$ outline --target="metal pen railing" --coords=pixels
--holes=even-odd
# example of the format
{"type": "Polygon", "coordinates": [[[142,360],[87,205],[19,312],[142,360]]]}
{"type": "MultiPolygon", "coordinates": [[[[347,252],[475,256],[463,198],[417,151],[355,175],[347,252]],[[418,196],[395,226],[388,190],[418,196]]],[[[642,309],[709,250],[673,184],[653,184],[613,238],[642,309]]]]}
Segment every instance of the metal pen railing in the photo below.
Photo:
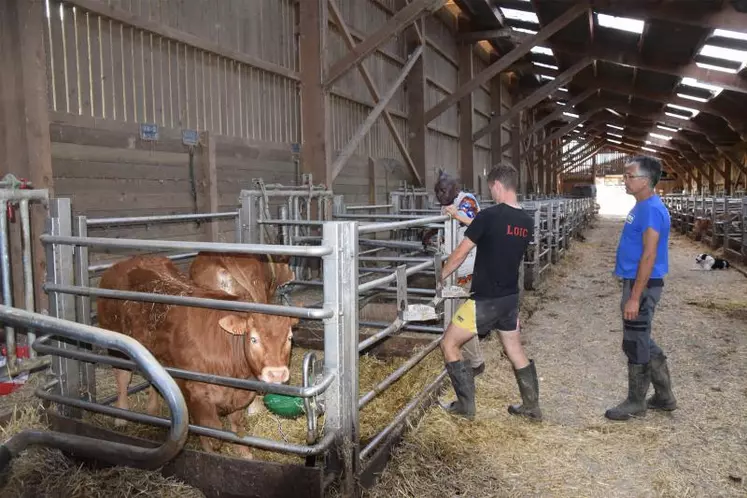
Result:
{"type": "MultiPolygon", "coordinates": [[[[0,447],[0,473],[11,460],[31,445],[43,445],[112,463],[119,463],[124,459],[137,462],[149,469],[155,469],[170,461],[184,446],[188,433],[188,415],[185,400],[178,386],[148,350],[134,339],[125,335],[61,319],[0,305],[0,322],[18,327],[26,327],[49,334],[34,343],[43,342],[52,335],[117,350],[133,358],[132,367],[137,367],[165,399],[170,411],[170,418],[164,420],[169,430],[166,440],[157,448],[148,448],[95,439],[73,434],[32,430],[27,430],[14,435],[0,447]]],[[[62,382],[59,378],[36,392],[44,400],[47,390],[62,382]]]]}

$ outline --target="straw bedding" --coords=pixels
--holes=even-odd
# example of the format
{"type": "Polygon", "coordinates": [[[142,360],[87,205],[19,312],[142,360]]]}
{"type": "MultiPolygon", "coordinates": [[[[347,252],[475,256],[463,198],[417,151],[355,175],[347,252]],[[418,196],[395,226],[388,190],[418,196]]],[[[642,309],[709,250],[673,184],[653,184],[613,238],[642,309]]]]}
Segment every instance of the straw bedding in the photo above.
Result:
{"type": "Polygon", "coordinates": [[[703,246],[673,234],[670,251],[670,274],[654,322],[654,338],[668,353],[674,391],[680,407],[672,413],[649,412],[645,418],[628,422],[610,422],[603,417],[604,410],[623,400],[628,390],[625,359],[621,349],[620,286],[612,274],[621,220],[599,219],[594,230],[585,232],[586,243],[576,242],[562,262],[553,268],[538,292],[528,293],[523,301],[522,318],[523,337],[528,355],[536,361],[540,382],[540,397],[545,420],[540,424],[521,421],[507,414],[506,405],[520,400],[511,368],[496,340],[483,345],[488,368],[477,380],[478,417],[472,423],[450,417],[439,410],[430,410],[407,436],[376,487],[366,493],[366,497],[503,497],[536,496],[571,497],[659,496],[664,497],[747,496],[747,450],[743,444],[747,433],[747,321],[744,314],[747,297],[747,280],[738,272],[690,272],[694,257],[703,246]]]}
{"type": "MultiPolygon", "coordinates": [[[[146,471],[120,467],[97,470],[89,469],[78,464],[66,457],[58,450],[40,447],[32,447],[13,460],[4,485],[0,490],[0,498],[99,498],[156,496],[162,498],[205,498],[203,493],[173,478],[167,478],[155,471],[146,471]]],[[[29,429],[49,430],[38,412],[39,406],[32,403],[27,403],[16,408],[9,423],[0,429],[0,437],[4,441],[16,433],[29,429]]]]}
{"type": "MultiPolygon", "coordinates": [[[[434,379],[443,363],[439,351],[433,351],[422,362],[365,407],[359,414],[361,441],[371,439],[390,422],[394,414],[402,408],[428,384],[434,379]]],[[[255,436],[301,444],[306,444],[306,419],[304,414],[296,419],[283,418],[268,411],[258,397],[260,413],[244,417],[246,434],[255,436]]],[[[403,358],[381,359],[363,354],[360,358],[359,382],[361,395],[365,394],[407,360],[403,358]]],[[[112,417],[90,414],[91,423],[128,434],[160,440],[165,434],[165,430],[140,424],[130,423],[123,428],[115,428],[112,417]]],[[[99,397],[117,393],[112,370],[102,368],[97,371],[97,387],[99,397]]],[[[302,362],[306,349],[293,347],[291,361],[291,385],[302,385],[302,362]]],[[[254,458],[277,462],[302,463],[304,458],[286,454],[253,449],[254,458]]],[[[147,401],[147,390],[129,397],[131,410],[145,412],[147,401]]],[[[201,449],[198,436],[190,436],[186,448],[201,449]]],[[[222,445],[221,452],[230,455],[235,454],[229,445],[222,445]]],[[[167,407],[161,405],[161,416],[168,416],[167,407]]],[[[324,422],[324,415],[317,420],[320,432],[324,422]]],[[[133,376],[132,386],[143,381],[137,376],[133,376]]],[[[323,358],[323,351],[315,351],[318,360],[323,358]]],[[[226,422],[224,429],[229,430],[226,422]]]]}

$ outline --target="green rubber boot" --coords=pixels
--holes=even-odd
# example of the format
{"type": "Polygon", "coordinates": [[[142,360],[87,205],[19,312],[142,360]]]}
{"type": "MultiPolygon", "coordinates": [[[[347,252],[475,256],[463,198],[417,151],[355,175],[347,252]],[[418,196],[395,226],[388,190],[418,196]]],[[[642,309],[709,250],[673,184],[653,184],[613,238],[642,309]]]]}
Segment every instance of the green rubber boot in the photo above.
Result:
{"type": "Polygon", "coordinates": [[[476,412],[475,397],[475,385],[472,367],[465,361],[455,361],[446,364],[446,368],[457,396],[457,400],[447,405],[441,405],[445,410],[452,414],[462,416],[473,421],[476,412]]]}
{"type": "Polygon", "coordinates": [[[648,408],[669,411],[674,411],[677,407],[677,403],[671,388],[671,381],[665,355],[661,355],[651,358],[650,366],[651,374],[651,382],[656,393],[648,399],[647,404],[648,408]]]}
{"type": "Polygon", "coordinates": [[[645,416],[647,407],[646,402],[646,395],[651,382],[651,372],[649,364],[636,364],[628,363],[628,395],[627,399],[618,405],[606,411],[605,415],[608,419],[621,421],[628,420],[634,417],[640,417],[645,416]]]}
{"type": "Polygon", "coordinates": [[[536,421],[542,420],[542,415],[539,404],[539,387],[535,364],[531,359],[529,365],[519,370],[514,370],[515,375],[522,399],[522,404],[511,405],[507,408],[510,414],[523,416],[536,421]]]}

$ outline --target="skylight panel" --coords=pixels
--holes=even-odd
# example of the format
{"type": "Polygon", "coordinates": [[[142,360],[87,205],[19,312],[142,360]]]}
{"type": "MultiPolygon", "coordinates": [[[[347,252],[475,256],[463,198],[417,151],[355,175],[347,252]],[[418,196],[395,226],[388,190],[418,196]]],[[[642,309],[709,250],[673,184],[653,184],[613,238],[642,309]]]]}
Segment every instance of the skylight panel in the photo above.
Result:
{"type": "Polygon", "coordinates": [[[643,32],[645,21],[631,18],[613,16],[605,14],[597,13],[597,20],[600,26],[640,34],[643,32]]]}
{"type": "Polygon", "coordinates": [[[645,147],[641,147],[641,150],[644,150],[650,152],[656,152],[658,151],[652,148],[647,147],[643,146],[645,147]]]}
{"type": "Polygon", "coordinates": [[[570,112],[563,112],[563,115],[568,116],[574,118],[578,118],[579,116],[580,115],[576,114],[570,112]]]}
{"type": "Polygon", "coordinates": [[[667,140],[667,141],[672,139],[672,137],[670,136],[665,135],[652,132],[651,132],[648,134],[652,137],[657,138],[663,140],[667,140]]]}
{"type": "Polygon", "coordinates": [[[665,115],[671,117],[679,119],[686,120],[691,119],[687,116],[685,116],[678,114],[669,112],[665,112],[665,115]]]}
{"type": "Polygon", "coordinates": [[[622,142],[620,140],[608,139],[607,140],[608,142],[616,144],[621,144],[622,142]]]}
{"type": "Polygon", "coordinates": [[[536,66],[554,70],[558,70],[558,66],[553,65],[540,62],[534,62],[533,60],[532,64],[536,66]]]}
{"type": "Polygon", "coordinates": [[[611,124],[607,124],[608,127],[619,130],[623,130],[625,128],[623,127],[611,124]]]}
{"type": "Polygon", "coordinates": [[[560,91],[567,92],[569,91],[565,88],[561,87],[556,90],[560,91]]]}
{"type": "Polygon", "coordinates": [[[689,118],[693,118],[698,115],[700,111],[690,108],[673,104],[667,103],[667,107],[687,112],[692,114],[689,118]]]}
{"type": "Polygon", "coordinates": [[[742,63],[747,62],[747,51],[727,48],[707,44],[704,45],[699,53],[700,55],[742,63]]]}
{"type": "Polygon", "coordinates": [[[620,138],[623,138],[623,135],[609,132],[607,132],[608,135],[620,138]]]}
{"type": "Polygon", "coordinates": [[[532,35],[536,34],[537,32],[536,30],[526,29],[528,28],[516,27],[512,27],[512,29],[518,32],[520,32],[532,35]]]}
{"type": "Polygon", "coordinates": [[[675,128],[659,124],[657,124],[657,128],[667,131],[675,133],[680,131],[680,129],[679,128],[675,128]]]}
{"type": "Polygon", "coordinates": [[[535,13],[516,9],[501,7],[501,10],[505,18],[532,23],[539,24],[539,21],[535,13]]]}
{"type": "Polygon", "coordinates": [[[733,31],[721,29],[715,29],[712,34],[712,36],[717,36],[736,39],[741,40],[747,40],[747,33],[744,33],[733,31]]]}
{"type": "Polygon", "coordinates": [[[565,106],[566,104],[565,102],[557,101],[556,102],[556,103],[562,106],[565,106]]]}
{"type": "Polygon", "coordinates": [[[551,49],[546,47],[540,46],[535,46],[530,49],[531,52],[536,53],[542,54],[549,55],[554,57],[554,54],[551,49]]]}
{"type": "Polygon", "coordinates": [[[611,108],[605,108],[605,110],[619,117],[623,117],[622,114],[621,114],[615,110],[611,108]]]}
{"type": "Polygon", "coordinates": [[[540,77],[541,78],[549,80],[554,80],[555,78],[555,77],[547,75],[541,74],[540,77]]]}
{"type": "Polygon", "coordinates": [[[682,98],[683,98],[703,103],[708,102],[709,99],[704,98],[691,95],[679,92],[676,95],[682,98]]]}
{"type": "Polygon", "coordinates": [[[737,69],[705,63],[700,62],[696,62],[696,64],[699,68],[713,70],[734,74],[738,73],[737,69]]]}
{"type": "Polygon", "coordinates": [[[699,82],[699,81],[693,78],[689,77],[683,77],[680,83],[684,85],[707,90],[715,93],[714,97],[718,95],[724,89],[718,86],[699,82]]]}

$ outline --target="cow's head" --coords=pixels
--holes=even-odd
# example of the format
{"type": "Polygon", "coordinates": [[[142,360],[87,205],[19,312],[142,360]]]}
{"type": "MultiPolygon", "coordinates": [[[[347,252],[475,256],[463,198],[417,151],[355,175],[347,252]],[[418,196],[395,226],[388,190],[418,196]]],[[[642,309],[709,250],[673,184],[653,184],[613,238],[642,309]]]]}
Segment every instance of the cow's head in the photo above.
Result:
{"type": "Polygon", "coordinates": [[[442,170],[439,170],[439,175],[434,187],[434,193],[440,205],[444,206],[452,204],[459,193],[459,187],[457,181],[451,177],[442,170]]]}
{"type": "Polygon", "coordinates": [[[291,352],[292,335],[292,327],[298,323],[298,318],[254,313],[228,314],[219,320],[220,327],[226,332],[230,334],[243,336],[245,353],[250,369],[259,380],[270,383],[285,383],[289,378],[290,374],[288,366],[291,352]]]}

